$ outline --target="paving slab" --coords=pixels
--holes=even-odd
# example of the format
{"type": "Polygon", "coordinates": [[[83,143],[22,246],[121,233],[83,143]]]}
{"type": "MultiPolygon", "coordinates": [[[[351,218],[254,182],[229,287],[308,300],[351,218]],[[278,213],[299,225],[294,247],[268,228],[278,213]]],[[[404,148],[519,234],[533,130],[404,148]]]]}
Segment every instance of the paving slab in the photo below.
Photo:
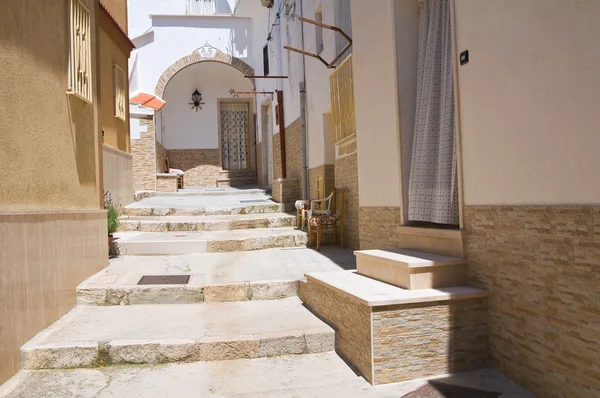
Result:
{"type": "Polygon", "coordinates": [[[221,303],[211,303],[180,305],[152,305],[103,307],[79,306],[25,344],[21,349],[21,358],[23,369],[35,369],[89,367],[130,363],[138,364],[222,360],[324,352],[334,350],[334,331],[306,309],[298,298],[287,298],[282,300],[221,303]]]}
{"type": "Polygon", "coordinates": [[[281,247],[298,247],[305,246],[307,242],[307,236],[305,232],[290,228],[258,228],[251,229],[224,231],[184,232],[121,232],[114,234],[114,242],[120,254],[125,255],[150,255],[219,252],[246,251],[258,250],[281,247]]]}
{"type": "MultiPolygon", "coordinates": [[[[336,397],[398,398],[425,385],[428,380],[417,380],[409,382],[373,387],[360,377],[356,376],[334,352],[326,353],[253,359],[144,366],[116,366],[99,369],[90,369],[21,371],[17,375],[0,387],[0,398],[58,398],[79,396],[93,398],[116,397],[134,397],[155,398],[172,397],[185,398],[208,397],[212,398],[229,397],[260,397],[283,398],[336,397]]],[[[435,379],[439,382],[498,392],[501,398],[532,398],[525,390],[493,370],[485,369],[435,379]]]]}
{"type": "Polygon", "coordinates": [[[212,231],[242,229],[294,227],[296,223],[296,217],[283,213],[261,213],[257,214],[231,215],[201,216],[125,216],[121,218],[120,231],[158,232],[181,231],[212,231]]]}
{"type": "Polygon", "coordinates": [[[336,271],[355,268],[355,258],[351,250],[347,250],[332,246],[324,246],[319,252],[306,248],[283,248],[244,252],[207,253],[166,256],[123,256],[110,260],[109,266],[80,285],[77,290],[78,303],[89,305],[117,305],[195,303],[205,301],[229,301],[270,300],[293,296],[297,296],[297,282],[304,279],[304,273],[311,272],[336,271]],[[187,275],[191,277],[188,285],[136,285],[143,275],[187,275]]]}

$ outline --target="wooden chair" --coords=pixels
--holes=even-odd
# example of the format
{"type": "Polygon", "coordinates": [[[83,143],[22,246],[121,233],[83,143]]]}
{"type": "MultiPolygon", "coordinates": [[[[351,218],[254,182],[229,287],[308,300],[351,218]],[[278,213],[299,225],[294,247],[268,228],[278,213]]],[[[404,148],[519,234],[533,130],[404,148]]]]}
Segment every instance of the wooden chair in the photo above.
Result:
{"type": "Polygon", "coordinates": [[[329,232],[333,234],[334,242],[340,243],[343,248],[344,243],[343,224],[345,188],[336,188],[327,198],[320,200],[315,200],[311,201],[310,210],[307,211],[308,224],[309,246],[313,245],[313,235],[316,234],[316,251],[320,250],[322,232],[329,232]]]}

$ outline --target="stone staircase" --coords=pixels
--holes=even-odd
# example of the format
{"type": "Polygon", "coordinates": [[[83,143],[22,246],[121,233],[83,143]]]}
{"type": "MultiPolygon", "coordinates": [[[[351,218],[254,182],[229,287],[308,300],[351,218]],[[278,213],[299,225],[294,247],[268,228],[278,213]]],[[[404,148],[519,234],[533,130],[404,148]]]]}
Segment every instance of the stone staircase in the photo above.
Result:
{"type": "MultiPolygon", "coordinates": [[[[122,256],[111,259],[110,266],[77,287],[77,307],[26,343],[21,350],[22,371],[0,388],[0,397],[141,396],[170,396],[309,397],[332,396],[364,397],[403,396],[426,382],[393,385],[384,390],[373,389],[368,383],[379,384],[443,373],[450,368],[438,357],[448,350],[461,361],[461,352],[474,356],[467,361],[471,367],[487,356],[481,340],[487,337],[486,323],[479,319],[485,309],[486,292],[470,287],[441,287],[464,281],[464,261],[421,253],[378,251],[356,252],[358,271],[353,253],[325,246],[321,253],[305,248],[306,234],[292,228],[295,218],[284,213],[262,191],[236,191],[229,188],[217,195],[203,190],[152,196],[126,207],[122,220],[122,231],[116,235],[115,244],[122,256]],[[466,333],[456,353],[446,339],[448,316],[442,309],[448,302],[457,319],[451,330],[466,333]],[[353,367],[353,371],[336,353],[340,353],[353,367]],[[407,327],[405,335],[396,335],[407,327]],[[408,366],[413,373],[401,369],[408,366]]],[[[471,377],[493,382],[497,390],[516,391],[514,386],[495,374],[481,373],[471,377]]]]}
{"type": "Polygon", "coordinates": [[[288,355],[330,353],[334,351],[334,330],[305,308],[297,296],[298,283],[305,271],[342,269],[332,261],[306,248],[306,234],[293,228],[295,217],[286,214],[262,192],[224,191],[219,195],[203,191],[149,197],[125,207],[120,231],[115,236],[114,244],[122,256],[112,260],[109,267],[80,285],[77,291],[78,306],[22,347],[22,367],[26,370],[89,368],[123,365],[266,358],[288,355]],[[153,278],[147,285],[141,282],[153,278]]]}

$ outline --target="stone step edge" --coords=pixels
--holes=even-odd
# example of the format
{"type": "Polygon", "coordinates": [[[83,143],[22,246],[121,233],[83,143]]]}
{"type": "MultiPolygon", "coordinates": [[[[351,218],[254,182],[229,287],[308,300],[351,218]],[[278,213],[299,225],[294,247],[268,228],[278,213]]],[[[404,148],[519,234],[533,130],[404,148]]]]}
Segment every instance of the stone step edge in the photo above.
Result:
{"type": "MultiPolygon", "coordinates": [[[[209,220],[157,220],[131,219],[126,216],[120,219],[120,224],[119,231],[132,232],[181,232],[185,231],[190,232],[216,231],[240,229],[277,228],[288,228],[296,226],[296,217],[285,214],[281,215],[278,213],[262,213],[266,216],[262,218],[241,219],[209,220]]],[[[201,217],[212,217],[210,216],[198,216],[201,217]]]]}
{"type": "MultiPolygon", "coordinates": [[[[436,268],[462,266],[466,267],[468,261],[464,258],[458,258],[443,256],[438,256],[446,259],[442,260],[435,260],[421,259],[423,260],[410,263],[406,261],[403,257],[419,258],[414,256],[402,255],[396,253],[383,250],[365,250],[363,251],[354,251],[357,261],[357,270],[359,267],[361,260],[376,261],[374,262],[405,268],[411,273],[429,272],[436,268]],[[388,253],[392,255],[387,256],[383,253],[388,253]]],[[[417,254],[417,252],[412,253],[417,254]]]]}
{"type": "Polygon", "coordinates": [[[237,215],[252,214],[281,213],[284,209],[283,205],[276,203],[264,203],[251,206],[240,206],[219,208],[215,207],[192,209],[194,208],[167,208],[141,207],[123,208],[123,215],[136,216],[199,216],[222,215],[237,215]]]}
{"type": "Polygon", "coordinates": [[[77,289],[77,304],[83,306],[103,306],[161,304],[196,304],[204,302],[228,302],[274,300],[298,296],[298,280],[262,280],[256,281],[222,284],[194,285],[98,285],[91,283],[83,283],[77,289]]]}
{"type": "Polygon", "coordinates": [[[333,329],[326,331],[321,328],[311,330],[265,333],[254,335],[224,336],[201,339],[164,339],[116,340],[97,342],[82,342],[35,345],[26,345],[21,348],[21,358],[22,368],[32,370],[100,367],[113,365],[136,364],[152,364],[182,362],[214,361],[236,359],[248,359],[274,356],[307,354],[334,351],[335,337],[333,329]]]}

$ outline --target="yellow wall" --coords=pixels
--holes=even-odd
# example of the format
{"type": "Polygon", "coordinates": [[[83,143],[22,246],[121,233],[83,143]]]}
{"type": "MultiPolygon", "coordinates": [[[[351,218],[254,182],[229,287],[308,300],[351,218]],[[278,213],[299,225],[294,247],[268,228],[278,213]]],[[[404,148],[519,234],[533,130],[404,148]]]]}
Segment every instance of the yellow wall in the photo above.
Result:
{"type": "MultiPolygon", "coordinates": [[[[130,153],[129,121],[129,112],[128,105],[125,121],[115,117],[114,81],[113,68],[116,63],[124,72],[128,77],[128,59],[130,51],[129,43],[105,13],[101,9],[99,21],[100,25],[99,34],[99,99],[98,103],[99,109],[99,132],[104,131],[104,143],[118,149],[130,153]]],[[[126,92],[130,91],[127,85],[126,92]]]]}
{"type": "Polygon", "coordinates": [[[599,42],[600,0],[567,1],[563,0],[455,0],[457,44],[456,53],[468,49],[470,53],[470,63],[458,68],[465,205],[495,204],[600,203],[600,124],[597,119],[600,108],[600,47],[599,42]]]}
{"type": "MultiPolygon", "coordinates": [[[[68,86],[68,15],[67,0],[46,1],[23,0],[0,2],[0,124],[0,158],[2,162],[0,169],[0,209],[48,209],[99,208],[98,157],[97,125],[94,106],[66,94],[68,86]]],[[[91,12],[95,13],[94,0],[84,0],[91,12]]]]}

